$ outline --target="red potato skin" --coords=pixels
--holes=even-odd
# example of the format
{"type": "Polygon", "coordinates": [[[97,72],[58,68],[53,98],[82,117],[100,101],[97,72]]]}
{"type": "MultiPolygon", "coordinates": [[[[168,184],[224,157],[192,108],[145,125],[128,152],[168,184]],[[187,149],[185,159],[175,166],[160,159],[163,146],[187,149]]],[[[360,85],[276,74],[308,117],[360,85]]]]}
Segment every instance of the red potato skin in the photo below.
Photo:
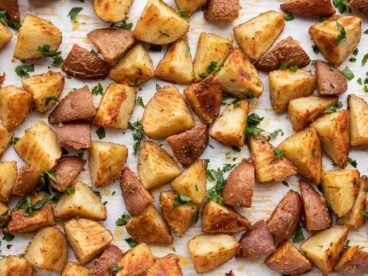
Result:
{"type": "Polygon", "coordinates": [[[209,0],[204,15],[206,20],[211,21],[216,21],[218,20],[223,21],[227,21],[236,19],[239,15],[239,11],[240,7],[239,0],[209,0]]]}
{"type": "Polygon", "coordinates": [[[346,250],[341,254],[340,258],[347,260],[342,264],[338,263],[335,267],[334,270],[339,273],[341,273],[345,275],[366,275],[368,272],[368,252],[360,249],[358,245],[353,247],[346,250]],[[350,256],[350,257],[346,259],[344,258],[345,256],[350,250],[353,251],[350,256]]]}
{"type": "Polygon", "coordinates": [[[253,190],[255,182],[255,169],[253,164],[251,160],[247,160],[243,159],[240,164],[235,167],[228,177],[224,188],[223,193],[224,204],[234,207],[251,207],[252,203],[253,190]]]}
{"type": "Polygon", "coordinates": [[[322,61],[315,61],[316,72],[317,84],[317,88],[320,95],[332,96],[333,95],[339,95],[347,91],[348,83],[345,77],[338,69],[331,65],[322,61]]]}
{"type": "Polygon", "coordinates": [[[20,22],[20,16],[19,5],[18,0],[0,0],[0,10],[6,11],[6,15],[9,20],[17,22],[20,22]]]}
{"type": "Polygon", "coordinates": [[[105,249],[101,256],[97,259],[94,265],[89,271],[89,276],[113,276],[116,274],[113,272],[111,272],[110,268],[115,265],[117,265],[120,260],[123,256],[124,254],[117,246],[111,245],[106,249],[105,249]]]}
{"type": "Polygon", "coordinates": [[[280,5],[281,10],[282,10],[287,13],[296,14],[294,15],[311,16],[318,16],[329,17],[335,14],[336,12],[335,8],[331,5],[331,0],[295,0],[289,3],[284,3],[280,5]]]}
{"type": "Polygon", "coordinates": [[[360,12],[366,15],[368,15],[368,1],[366,0],[350,0],[349,3],[351,8],[356,9],[360,12]]]}
{"type": "Polygon", "coordinates": [[[60,145],[66,147],[70,147],[75,150],[87,149],[90,148],[91,136],[91,127],[89,123],[79,122],[68,123],[63,125],[63,127],[59,127],[58,125],[52,125],[53,130],[57,137],[58,141],[60,145]]]}

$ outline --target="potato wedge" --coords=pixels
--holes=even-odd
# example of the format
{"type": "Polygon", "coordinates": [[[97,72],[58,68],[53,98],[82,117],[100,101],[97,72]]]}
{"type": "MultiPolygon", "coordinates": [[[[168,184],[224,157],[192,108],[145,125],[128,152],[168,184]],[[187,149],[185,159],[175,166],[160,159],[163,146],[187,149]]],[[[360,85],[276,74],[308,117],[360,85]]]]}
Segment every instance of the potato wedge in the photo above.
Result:
{"type": "Polygon", "coordinates": [[[211,21],[231,21],[236,19],[239,15],[239,11],[240,7],[239,0],[208,0],[208,1],[204,14],[206,20],[211,21]]]}
{"type": "Polygon", "coordinates": [[[239,242],[239,247],[237,251],[236,256],[242,258],[255,257],[266,256],[271,254],[275,252],[274,238],[268,228],[267,224],[264,220],[260,220],[252,225],[251,229],[243,234],[239,242]]]}
{"type": "Polygon", "coordinates": [[[6,11],[6,15],[9,20],[17,22],[20,22],[20,16],[19,5],[18,0],[0,0],[0,10],[6,11]]]}
{"type": "Polygon", "coordinates": [[[259,70],[263,71],[268,72],[279,69],[283,65],[292,66],[296,66],[300,68],[304,67],[310,63],[310,58],[300,45],[298,41],[294,40],[292,37],[288,37],[279,42],[268,52],[255,63],[255,67],[259,70]]]}
{"type": "Polygon", "coordinates": [[[301,179],[300,178],[299,182],[303,204],[304,208],[303,207],[305,222],[305,226],[306,230],[311,231],[318,231],[323,230],[330,227],[332,223],[331,215],[329,210],[327,206],[327,202],[325,198],[316,191],[314,189],[311,184],[301,179]]]}
{"type": "Polygon", "coordinates": [[[24,197],[27,194],[31,193],[38,185],[40,181],[41,176],[43,172],[39,169],[33,167],[29,167],[25,166],[26,167],[21,167],[19,168],[16,176],[16,180],[13,186],[12,191],[12,195],[24,197]]]}
{"type": "Polygon", "coordinates": [[[160,89],[150,100],[147,104],[142,119],[142,124],[145,134],[152,139],[162,139],[172,135],[180,133],[191,128],[195,127],[195,123],[183,97],[175,86],[168,86],[160,89]]]}
{"type": "Polygon", "coordinates": [[[237,249],[238,249],[238,244],[236,240],[232,235],[223,234],[211,235],[207,235],[204,234],[193,237],[187,243],[188,249],[192,259],[195,270],[199,273],[210,271],[222,265],[234,257],[237,249]]]}
{"type": "Polygon", "coordinates": [[[317,23],[310,27],[309,32],[312,39],[326,59],[334,65],[338,66],[352,53],[357,46],[360,40],[362,31],[361,28],[362,21],[359,17],[353,16],[333,16],[327,20],[317,23]],[[341,35],[341,31],[346,34],[341,35]]]}
{"type": "Polygon", "coordinates": [[[258,60],[272,45],[283,30],[285,26],[284,15],[273,10],[269,10],[260,14],[244,23],[241,24],[233,28],[233,31],[237,42],[240,48],[247,56],[253,60],[258,60]]]}
{"type": "Polygon", "coordinates": [[[72,262],[68,262],[65,266],[61,274],[61,276],[89,276],[89,272],[88,268],[86,268],[77,264],[72,262]]]}
{"type": "Polygon", "coordinates": [[[65,237],[61,231],[56,227],[45,227],[38,231],[28,246],[25,252],[25,259],[34,266],[41,269],[53,271],[62,271],[67,262],[68,257],[67,246],[67,241],[65,237]]]}
{"type": "Polygon", "coordinates": [[[328,107],[332,106],[337,103],[338,97],[332,97],[322,96],[318,97],[312,95],[307,97],[302,97],[290,100],[288,104],[288,116],[290,120],[295,131],[299,131],[307,126],[322,114],[328,107]]]}
{"type": "Polygon", "coordinates": [[[339,166],[340,168],[344,168],[346,166],[349,152],[349,115],[347,110],[342,110],[340,111],[324,115],[311,124],[311,127],[315,128],[319,136],[323,151],[331,158],[333,162],[339,166]]]}
{"type": "Polygon", "coordinates": [[[248,146],[254,163],[256,174],[256,181],[259,182],[283,181],[288,177],[297,173],[297,168],[284,156],[277,158],[275,156],[275,148],[269,143],[267,138],[263,136],[258,137],[249,137],[249,142],[248,146]]]}
{"type": "Polygon", "coordinates": [[[358,193],[359,185],[359,170],[336,170],[334,171],[330,171],[324,172],[322,179],[322,183],[323,193],[330,207],[338,217],[346,216],[351,210],[354,204],[356,197],[358,193]]]}
{"type": "Polygon", "coordinates": [[[214,80],[220,83],[224,91],[235,96],[239,98],[245,98],[260,97],[262,93],[264,88],[262,80],[260,79],[257,71],[246,55],[242,53],[238,48],[234,48],[215,77],[214,80]]]}
{"type": "Polygon", "coordinates": [[[8,207],[8,206],[1,202],[0,203],[0,226],[2,226],[8,223],[10,215],[10,211],[11,212],[8,207]]]}
{"type": "Polygon", "coordinates": [[[120,260],[123,256],[124,254],[117,246],[111,245],[107,248],[106,248],[99,258],[96,261],[94,265],[89,271],[89,276],[99,276],[106,275],[111,276],[116,274],[111,271],[111,267],[117,265],[120,260]]]}
{"type": "Polygon", "coordinates": [[[126,225],[127,232],[131,235],[133,239],[138,241],[143,242],[150,244],[157,244],[166,245],[171,244],[174,240],[166,223],[156,208],[152,205],[148,205],[144,211],[139,215],[131,218],[126,225]]]}
{"type": "Polygon", "coordinates": [[[356,9],[357,10],[365,15],[368,15],[368,4],[366,0],[349,0],[349,5],[352,9],[356,9]]]}
{"type": "Polygon", "coordinates": [[[118,0],[94,0],[93,4],[96,15],[103,21],[110,23],[114,23],[122,21],[127,18],[130,8],[134,0],[126,0],[122,1],[118,0]]]}
{"type": "Polygon", "coordinates": [[[52,126],[57,138],[59,144],[64,147],[70,147],[75,150],[79,150],[83,149],[90,148],[91,136],[91,125],[87,122],[74,122],[70,123],[62,124],[62,128],[60,124],[52,126]]]}
{"type": "Polygon", "coordinates": [[[297,167],[298,174],[304,177],[314,183],[319,184],[321,180],[322,174],[322,151],[318,135],[315,129],[311,128],[307,128],[287,138],[280,144],[276,147],[280,150],[282,150],[285,152],[285,156],[297,167]]]}
{"type": "Polygon", "coordinates": [[[305,253],[306,257],[326,275],[331,272],[333,268],[337,261],[340,254],[343,249],[348,233],[348,228],[345,226],[334,226],[325,230],[318,232],[302,243],[301,248],[304,253],[305,253]]]}
{"type": "Polygon", "coordinates": [[[207,0],[175,0],[176,6],[177,6],[179,10],[185,11],[190,15],[192,14],[207,3],[207,0]]]}
{"type": "Polygon", "coordinates": [[[269,79],[270,95],[273,109],[278,113],[281,113],[287,111],[289,101],[297,98],[304,97],[312,95],[315,89],[316,83],[316,77],[307,71],[303,70],[298,70],[294,72],[290,70],[276,70],[269,73],[269,79]]]}
{"type": "Polygon", "coordinates": [[[18,88],[14,86],[8,86],[0,88],[0,118],[4,127],[9,131],[13,131],[13,130],[24,122],[26,117],[31,113],[32,94],[22,89],[18,88]]]}
{"type": "Polygon", "coordinates": [[[135,106],[137,90],[136,89],[125,84],[110,84],[106,90],[101,101],[96,114],[93,120],[93,124],[99,126],[116,128],[124,130],[128,128],[128,122],[133,111],[135,106]]]}
{"type": "Polygon", "coordinates": [[[15,161],[11,161],[7,162],[1,162],[0,165],[0,201],[4,202],[8,201],[11,195],[13,187],[15,183],[17,175],[17,162],[15,161]]]}
{"type": "Polygon", "coordinates": [[[316,0],[286,0],[284,3],[280,4],[280,7],[284,12],[297,15],[306,16],[312,16],[329,17],[335,14],[336,12],[335,8],[331,5],[331,0],[324,0],[320,1],[316,0]]]}
{"type": "Polygon", "coordinates": [[[339,273],[342,273],[346,275],[362,275],[368,273],[368,268],[367,264],[368,258],[368,252],[363,250],[358,246],[354,246],[354,247],[347,248],[341,255],[337,264],[335,265],[334,270],[339,273]]]}
{"type": "Polygon", "coordinates": [[[368,146],[368,126],[366,123],[368,119],[368,103],[364,99],[352,94],[348,96],[349,120],[350,132],[350,145],[354,147],[364,147],[368,146]]]}
{"type": "Polygon", "coordinates": [[[6,44],[8,44],[12,38],[12,34],[11,32],[5,25],[1,24],[0,27],[0,50],[6,46],[6,44]]]}
{"type": "Polygon", "coordinates": [[[154,75],[154,71],[153,64],[151,58],[148,53],[145,49],[141,44],[136,44],[133,48],[128,51],[114,66],[111,70],[109,74],[109,78],[117,82],[122,83],[126,83],[131,86],[136,86],[145,82],[152,78],[154,75]]]}
{"type": "Polygon", "coordinates": [[[212,138],[225,145],[236,147],[241,147],[244,145],[245,135],[246,134],[245,130],[249,108],[249,103],[245,100],[240,100],[242,101],[237,101],[227,107],[220,116],[214,123],[210,129],[209,134],[212,138]]]}
{"type": "Polygon", "coordinates": [[[16,275],[29,276],[34,276],[35,272],[33,266],[28,261],[21,257],[17,256],[5,256],[4,258],[0,260],[0,274],[6,276],[16,275]]]}
{"type": "MultiPolygon", "coordinates": [[[[0,126],[0,159],[8,147],[12,139],[13,134],[6,129],[1,123],[0,126]]],[[[1,194],[0,196],[1,198],[1,194]]]]}
{"type": "Polygon", "coordinates": [[[298,251],[291,242],[285,241],[277,247],[275,252],[264,261],[266,265],[273,270],[282,274],[291,275],[295,275],[302,274],[311,270],[313,267],[309,260],[298,251]]]}
{"type": "Polygon", "coordinates": [[[65,81],[65,77],[62,73],[58,72],[49,71],[49,72],[37,75],[34,75],[23,80],[22,83],[24,89],[29,92],[33,94],[33,101],[36,107],[39,112],[45,112],[52,108],[56,103],[63,90],[65,81]]]}
{"type": "Polygon", "coordinates": [[[51,22],[39,17],[33,15],[27,14],[24,19],[18,33],[17,40],[13,56],[18,59],[25,60],[43,58],[44,56],[42,52],[37,49],[45,45],[50,45],[50,51],[56,51],[59,47],[62,41],[62,32],[51,22]]]}
{"type": "Polygon", "coordinates": [[[127,210],[132,216],[136,216],[140,214],[145,210],[148,205],[153,203],[154,199],[152,194],[147,190],[143,186],[137,176],[131,171],[129,167],[124,167],[121,173],[120,185],[125,204],[127,210]]]}
{"type": "Polygon", "coordinates": [[[157,258],[154,264],[148,270],[146,275],[149,276],[165,275],[168,276],[181,276],[183,275],[181,267],[179,263],[179,259],[180,260],[178,256],[174,254],[169,254],[165,256],[160,258],[157,258]]]}
{"type": "Polygon", "coordinates": [[[314,64],[316,69],[317,87],[319,95],[324,95],[328,96],[335,95],[339,95],[347,91],[348,82],[345,76],[338,69],[331,65],[322,61],[315,61],[314,64]]]}
{"type": "Polygon", "coordinates": [[[181,37],[186,34],[189,29],[189,25],[187,21],[179,16],[173,8],[161,0],[149,0],[146,5],[138,21],[134,30],[134,35],[138,40],[153,44],[160,45],[172,43],[181,37]]]}
{"type": "Polygon", "coordinates": [[[107,248],[113,239],[112,235],[107,229],[97,222],[90,220],[81,218],[79,219],[72,219],[64,223],[64,229],[68,240],[80,264],[83,265],[87,263],[96,256],[100,253],[106,248],[107,248]]]}

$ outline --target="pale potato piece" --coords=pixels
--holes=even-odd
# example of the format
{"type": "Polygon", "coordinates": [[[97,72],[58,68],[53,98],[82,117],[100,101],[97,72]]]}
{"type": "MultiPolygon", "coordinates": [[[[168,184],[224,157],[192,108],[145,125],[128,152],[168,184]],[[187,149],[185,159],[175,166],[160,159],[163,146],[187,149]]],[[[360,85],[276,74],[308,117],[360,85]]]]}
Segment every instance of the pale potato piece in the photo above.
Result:
{"type": "Polygon", "coordinates": [[[185,170],[177,177],[173,180],[172,180],[171,184],[172,188],[180,194],[185,195],[191,198],[192,202],[197,205],[201,204],[206,194],[206,173],[207,163],[203,160],[198,160],[185,170]]]}
{"type": "Polygon", "coordinates": [[[133,111],[135,106],[136,96],[137,92],[135,87],[131,87],[125,84],[110,84],[106,90],[101,101],[96,114],[93,120],[93,124],[99,126],[116,128],[124,130],[128,128],[128,122],[133,111]]]}
{"type": "Polygon", "coordinates": [[[28,261],[21,257],[15,256],[5,256],[4,258],[0,260],[0,275],[9,276],[19,276],[34,276],[35,274],[33,267],[28,261]]]}
{"type": "Polygon", "coordinates": [[[156,258],[156,260],[154,264],[150,267],[146,275],[149,276],[165,275],[166,276],[183,276],[182,269],[179,263],[180,259],[177,255],[173,254],[169,254],[165,256],[160,258],[156,258]]]}
{"type": "Polygon", "coordinates": [[[27,116],[27,115],[31,113],[32,94],[22,89],[18,88],[14,86],[8,86],[0,88],[0,117],[2,121],[3,126],[10,131],[12,131],[18,126],[22,124],[27,116]]]}
{"type": "Polygon", "coordinates": [[[285,70],[276,70],[269,73],[269,79],[270,95],[273,108],[277,113],[281,113],[287,110],[289,101],[296,98],[309,96],[313,94],[316,86],[316,79],[314,75],[307,71],[298,69],[295,73],[287,69],[285,70]]]}
{"type": "Polygon", "coordinates": [[[107,185],[119,177],[122,169],[127,160],[128,155],[128,151],[127,146],[113,143],[96,141],[92,141],[90,148],[89,162],[89,166],[92,182],[96,186],[98,187],[107,185]]]}
{"type": "Polygon", "coordinates": [[[25,135],[18,140],[14,147],[15,150],[22,160],[29,163],[30,167],[37,171],[49,170],[56,165],[56,161],[60,158],[62,153],[55,134],[52,130],[47,124],[42,121],[39,121],[30,128],[25,131],[25,135]]]}
{"type": "Polygon", "coordinates": [[[72,186],[74,192],[70,193],[64,193],[58,201],[56,205],[54,210],[55,216],[64,219],[69,219],[75,217],[79,217],[88,219],[99,220],[106,220],[106,206],[102,203],[101,199],[89,186],[79,180],[77,183],[72,186]]]}
{"type": "Polygon", "coordinates": [[[37,75],[34,75],[23,80],[22,83],[24,89],[29,92],[33,94],[33,100],[36,107],[39,112],[45,112],[51,109],[57,102],[63,90],[65,81],[65,77],[62,73],[58,72],[49,71],[49,72],[37,75]]]}
{"type": "Polygon", "coordinates": [[[200,80],[208,75],[208,70],[211,64],[216,66],[218,68],[222,65],[225,60],[230,53],[232,47],[233,41],[230,39],[219,36],[215,34],[202,32],[199,37],[198,42],[196,53],[194,61],[194,74],[195,80],[199,81],[200,80]]]}
{"type": "Polygon", "coordinates": [[[93,4],[96,15],[102,20],[106,22],[113,23],[119,22],[122,21],[127,18],[130,8],[134,0],[94,0],[93,4]]]}
{"type": "Polygon", "coordinates": [[[189,23],[184,19],[179,16],[173,8],[161,0],[149,0],[146,5],[138,21],[134,30],[134,35],[138,40],[153,44],[159,45],[172,43],[181,37],[186,34],[189,29],[189,23]]]}
{"type": "Polygon", "coordinates": [[[12,193],[12,190],[16,180],[17,174],[17,162],[15,161],[11,161],[7,162],[1,162],[0,165],[0,201],[4,202],[8,201],[12,193]]]}
{"type": "Polygon", "coordinates": [[[244,23],[241,24],[233,28],[234,34],[238,44],[241,50],[249,57],[254,60],[258,60],[272,45],[283,30],[285,26],[284,15],[280,13],[273,10],[269,10],[260,14],[244,23]]]}
{"type": "Polygon", "coordinates": [[[322,22],[317,23],[310,27],[309,32],[310,35],[320,51],[329,62],[335,65],[340,65],[354,50],[357,46],[360,40],[362,31],[361,28],[362,21],[359,17],[353,16],[334,16],[322,22]],[[342,40],[338,36],[342,34],[339,28],[340,24],[344,29],[346,34],[345,35],[346,39],[342,40]]]}
{"type": "Polygon", "coordinates": [[[166,245],[171,244],[174,240],[170,233],[169,227],[168,226],[156,208],[151,204],[146,207],[143,213],[137,216],[131,218],[126,225],[127,232],[131,235],[133,239],[138,241],[143,242],[150,244],[157,244],[166,245]]]}
{"type": "Polygon", "coordinates": [[[10,30],[5,25],[1,24],[0,25],[0,50],[5,47],[5,46],[12,38],[12,34],[10,30]]]}
{"type": "Polygon", "coordinates": [[[212,126],[209,133],[212,138],[216,140],[225,145],[237,147],[241,147],[244,145],[245,135],[245,130],[249,109],[249,105],[246,100],[242,100],[234,103],[226,107],[224,111],[212,126]]]}
{"type": "Polygon", "coordinates": [[[199,273],[206,272],[214,269],[220,266],[228,261],[234,257],[238,248],[238,244],[236,240],[232,235],[222,234],[213,235],[209,235],[201,234],[203,235],[196,236],[190,239],[187,243],[188,249],[192,259],[195,270],[199,273]]]}
{"type": "Polygon", "coordinates": [[[285,151],[285,155],[297,168],[298,174],[304,177],[315,184],[319,184],[321,180],[322,174],[322,151],[318,135],[315,129],[311,128],[307,128],[285,139],[282,143],[277,146],[278,149],[285,151]]]}
{"type": "Polygon", "coordinates": [[[152,60],[151,58],[145,49],[141,44],[136,44],[133,48],[129,50],[123,58],[118,61],[110,71],[109,78],[117,82],[122,83],[126,83],[131,86],[136,86],[145,82],[152,78],[154,75],[154,70],[152,60]]]}
{"type": "Polygon", "coordinates": [[[329,17],[335,14],[336,12],[335,8],[332,5],[331,0],[286,0],[279,6],[284,12],[297,15],[306,16],[312,16],[329,17]]]}
{"type": "Polygon", "coordinates": [[[189,13],[187,14],[190,15],[192,14],[207,3],[207,0],[175,0],[175,2],[179,10],[185,11],[189,13]]]}
{"type": "Polygon", "coordinates": [[[330,207],[338,217],[341,217],[347,215],[353,207],[356,197],[358,193],[359,185],[359,170],[336,170],[334,171],[328,171],[323,174],[322,179],[322,183],[323,193],[330,207]]]}
{"type": "Polygon", "coordinates": [[[295,131],[300,131],[308,125],[323,113],[328,107],[332,106],[337,103],[338,97],[325,97],[321,96],[319,97],[311,95],[307,97],[302,97],[290,100],[288,106],[288,116],[290,120],[295,131]]]}
{"type": "Polygon", "coordinates": [[[62,34],[60,30],[51,22],[41,18],[33,15],[27,14],[24,19],[18,33],[17,40],[13,56],[18,59],[23,60],[35,59],[39,58],[43,58],[45,56],[37,49],[45,45],[50,45],[50,51],[56,51],[59,47],[62,41],[62,34]]]}
{"type": "Polygon", "coordinates": [[[162,139],[172,135],[177,134],[189,129],[195,127],[195,122],[183,97],[175,86],[167,86],[160,89],[150,100],[147,104],[143,115],[142,122],[143,130],[148,137],[152,139],[162,139]]]}
{"type": "Polygon", "coordinates": [[[352,94],[348,96],[349,120],[350,132],[350,145],[354,147],[364,147],[368,146],[368,104],[364,99],[352,94]]]}
{"type": "Polygon", "coordinates": [[[86,268],[77,264],[72,262],[68,262],[64,268],[61,274],[61,276],[89,276],[89,272],[88,268],[86,268]]]}
{"type": "Polygon", "coordinates": [[[343,249],[348,233],[348,228],[345,226],[334,226],[330,228],[319,232],[318,232],[302,243],[301,248],[304,253],[305,253],[306,257],[326,275],[331,272],[338,259],[339,255],[343,249]]]}
{"type": "Polygon", "coordinates": [[[180,84],[190,84],[193,79],[193,66],[192,57],[190,51],[190,49],[187,37],[179,39],[170,46],[162,60],[159,63],[155,71],[155,77],[169,82],[180,84]]]}
{"type": "Polygon", "coordinates": [[[211,21],[229,21],[234,20],[239,17],[240,1],[238,0],[208,0],[208,3],[205,10],[204,15],[206,20],[211,21]]]}
{"type": "Polygon", "coordinates": [[[335,265],[334,270],[339,273],[342,273],[346,275],[365,275],[368,271],[368,252],[364,250],[362,250],[359,246],[355,246],[353,247],[347,248],[341,255],[339,260],[337,264],[335,265]]]}
{"type": "Polygon", "coordinates": [[[20,167],[17,173],[16,180],[13,186],[12,190],[12,194],[17,196],[21,196],[22,197],[30,193],[36,188],[40,181],[41,176],[43,172],[43,171],[37,168],[24,166],[20,167]]]}
{"type": "Polygon", "coordinates": [[[311,126],[316,129],[321,142],[323,151],[331,158],[333,162],[341,168],[345,167],[347,163],[349,151],[349,115],[347,110],[343,110],[325,115],[315,121],[311,126]]]}
{"type": "Polygon", "coordinates": [[[81,218],[79,219],[72,219],[64,223],[64,229],[68,240],[80,264],[83,265],[87,263],[108,247],[111,242],[113,238],[112,234],[103,226],[97,222],[90,220],[81,218]]]}
{"type": "Polygon", "coordinates": [[[61,231],[56,227],[45,227],[37,232],[28,246],[25,253],[25,259],[29,262],[34,266],[41,269],[53,271],[61,271],[67,263],[68,256],[67,247],[67,241],[65,237],[61,231]]]}
{"type": "Polygon", "coordinates": [[[6,129],[1,123],[0,126],[0,159],[6,150],[12,138],[13,134],[6,129]]]}
{"type": "Polygon", "coordinates": [[[239,98],[245,98],[260,97],[263,91],[264,87],[262,80],[259,77],[258,73],[256,69],[247,56],[241,52],[238,48],[234,48],[215,77],[214,80],[220,83],[224,91],[235,96],[239,98]]]}

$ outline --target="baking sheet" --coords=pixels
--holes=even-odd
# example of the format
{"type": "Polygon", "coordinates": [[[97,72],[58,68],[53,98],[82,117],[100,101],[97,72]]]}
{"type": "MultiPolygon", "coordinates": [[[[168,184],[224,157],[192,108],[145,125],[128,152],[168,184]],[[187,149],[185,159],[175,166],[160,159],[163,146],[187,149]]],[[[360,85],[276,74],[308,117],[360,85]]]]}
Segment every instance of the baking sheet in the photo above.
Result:
{"type": "MultiPolygon", "coordinates": [[[[50,20],[63,31],[63,41],[61,50],[65,58],[74,43],[93,50],[92,44],[87,40],[86,35],[89,31],[110,25],[99,20],[94,13],[91,0],[86,0],[83,4],[79,1],[66,0],[62,1],[20,0],[22,18],[28,13],[50,20]],[[71,7],[84,7],[77,19],[79,24],[73,24],[67,15],[71,7]]],[[[195,13],[190,20],[190,30],[188,35],[192,56],[194,57],[200,32],[210,32],[234,39],[232,31],[233,27],[265,11],[272,9],[279,11],[280,0],[241,0],[241,7],[239,19],[227,24],[217,24],[209,23],[204,20],[202,11],[195,13]]],[[[256,184],[253,199],[253,208],[239,208],[238,211],[253,223],[260,219],[267,219],[277,204],[290,188],[299,192],[297,177],[289,177],[289,188],[280,183],[256,184]]],[[[108,215],[107,220],[103,223],[114,235],[113,243],[125,251],[130,248],[124,240],[129,237],[124,228],[115,226],[115,221],[125,212],[125,208],[118,182],[114,182],[105,188],[101,189],[102,201],[108,201],[107,205],[108,215]]],[[[284,136],[277,138],[271,142],[276,145],[293,133],[287,114],[276,115],[273,111],[270,104],[267,75],[260,72],[265,88],[262,98],[251,100],[251,109],[265,118],[260,127],[270,132],[280,128],[284,131],[284,136]]],[[[163,256],[169,253],[177,253],[180,257],[180,262],[185,275],[197,275],[194,271],[186,245],[188,239],[201,233],[200,221],[195,226],[191,227],[184,237],[180,238],[175,237],[175,241],[170,247],[151,246],[155,256],[163,256]]],[[[222,275],[231,270],[237,275],[279,275],[264,266],[262,257],[254,260],[234,259],[215,270],[202,275],[222,275]]],[[[291,36],[299,41],[312,59],[323,59],[322,55],[314,53],[311,47],[312,43],[308,34],[308,28],[319,19],[304,19],[297,17],[292,21],[287,21],[285,29],[278,40],[291,36]]],[[[202,157],[210,160],[209,168],[214,169],[222,166],[226,163],[239,163],[242,158],[249,158],[249,153],[247,147],[243,147],[241,152],[235,152],[211,139],[210,144],[214,147],[208,147],[202,157]],[[236,157],[236,161],[231,160],[236,157]]],[[[368,49],[368,35],[363,34],[356,63],[346,61],[341,67],[349,66],[355,74],[355,79],[349,82],[348,92],[339,97],[346,109],[347,104],[346,99],[347,95],[353,93],[368,100],[368,96],[355,81],[360,77],[364,79],[367,67],[363,68],[360,61],[368,49]]],[[[11,59],[16,40],[16,32],[12,32],[14,36],[10,44],[0,52],[0,72],[6,72],[6,79],[3,86],[12,84],[21,87],[21,79],[14,73],[14,67],[21,62],[11,59]]],[[[103,141],[115,142],[126,145],[129,149],[128,166],[136,171],[137,158],[132,155],[132,135],[130,131],[123,132],[106,128],[106,137],[103,141]]],[[[17,235],[12,242],[1,241],[1,255],[16,255],[23,254],[33,234],[17,235]],[[11,243],[11,249],[6,248],[11,243]]],[[[350,245],[368,246],[367,225],[349,234],[350,245]]],[[[139,94],[146,104],[156,91],[156,82],[162,86],[168,84],[159,80],[153,79],[143,85],[139,94]]],[[[365,158],[366,152],[362,150],[351,150],[350,157],[358,161],[358,168],[362,174],[367,174],[368,163],[365,158]]],[[[24,124],[15,130],[15,136],[21,137],[26,129],[39,120],[46,120],[46,116],[33,112],[32,116],[28,117],[24,124]]],[[[98,82],[84,82],[73,79],[66,79],[65,86],[62,97],[74,88],[79,88],[86,84],[93,88],[98,82]]],[[[135,0],[129,15],[129,20],[135,24],[147,0],[135,0]]],[[[48,71],[48,67],[52,62],[46,59],[35,63],[35,73],[40,73],[48,71]]],[[[23,163],[10,147],[3,156],[2,161],[17,160],[20,167],[23,163]]],[[[161,52],[149,52],[156,66],[165,53],[165,46],[161,52]]],[[[143,115],[143,108],[137,105],[131,118],[132,122],[143,115]]],[[[90,185],[91,181],[86,164],[86,169],[79,178],[90,185]]],[[[334,169],[331,160],[324,158],[323,163],[323,170],[334,169]]],[[[171,189],[169,184],[154,191],[157,207],[159,191],[171,189]]],[[[159,141],[168,152],[172,153],[165,140],[159,141]]],[[[73,252],[69,247],[69,260],[76,260],[73,252]]],[[[112,81],[106,80],[100,82],[105,89],[112,81]]],[[[38,275],[58,275],[55,273],[40,271],[38,275]]],[[[315,269],[307,275],[322,275],[315,269]]],[[[94,96],[96,107],[102,97],[94,96]]],[[[368,28],[367,20],[363,21],[363,30],[368,28]]],[[[93,127],[92,140],[98,140],[93,127]]],[[[207,188],[211,188],[214,183],[207,181],[207,188]]],[[[174,0],[165,1],[175,7],[174,0]]],[[[61,69],[52,67],[51,70],[59,71],[61,69]]],[[[181,92],[185,87],[178,86],[181,92]]],[[[12,207],[16,201],[12,200],[12,207]]]]}

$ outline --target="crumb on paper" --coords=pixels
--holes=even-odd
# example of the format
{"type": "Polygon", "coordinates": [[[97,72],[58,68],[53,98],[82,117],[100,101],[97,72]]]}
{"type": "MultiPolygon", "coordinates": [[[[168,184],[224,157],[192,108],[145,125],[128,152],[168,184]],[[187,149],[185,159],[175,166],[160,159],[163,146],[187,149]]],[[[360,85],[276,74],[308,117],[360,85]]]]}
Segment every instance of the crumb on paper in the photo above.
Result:
{"type": "Polygon", "coordinates": [[[189,260],[183,256],[179,256],[179,260],[180,258],[179,262],[180,266],[185,267],[187,267],[189,264],[189,260]]]}
{"type": "Polygon", "coordinates": [[[124,234],[124,232],[122,228],[116,227],[114,231],[114,234],[115,238],[119,238],[123,236],[124,234]]]}

